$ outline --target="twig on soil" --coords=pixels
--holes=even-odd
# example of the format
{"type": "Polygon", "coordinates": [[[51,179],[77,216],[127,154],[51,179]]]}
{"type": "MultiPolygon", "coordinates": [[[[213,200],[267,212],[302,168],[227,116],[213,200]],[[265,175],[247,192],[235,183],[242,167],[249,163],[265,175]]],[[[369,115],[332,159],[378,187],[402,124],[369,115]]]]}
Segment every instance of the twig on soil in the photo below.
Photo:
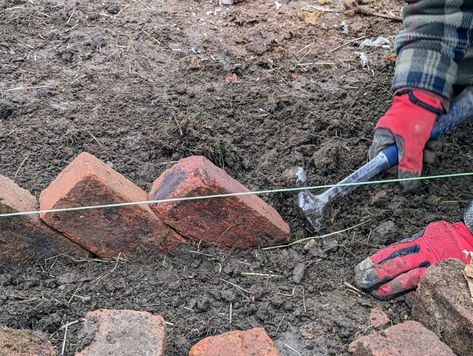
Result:
{"type": "Polygon", "coordinates": [[[276,329],[275,334],[277,334],[280,328],[282,323],[284,320],[286,316],[287,315],[283,315],[283,316],[278,324],[277,328],[276,329]]]}
{"type": "Polygon", "coordinates": [[[232,324],[233,310],[233,304],[231,301],[229,308],[229,322],[230,326],[232,324]]]}
{"type": "Polygon", "coordinates": [[[345,281],[342,283],[347,287],[349,291],[353,292],[361,296],[362,295],[366,295],[366,294],[354,286],[349,283],[345,281]]]}
{"type": "Polygon", "coordinates": [[[94,136],[90,130],[86,129],[86,132],[98,143],[100,147],[104,148],[104,145],[94,136]]]}
{"type": "Polygon", "coordinates": [[[322,235],[304,238],[299,240],[297,240],[285,245],[270,246],[268,247],[262,248],[262,250],[270,250],[274,249],[290,247],[290,246],[304,242],[314,239],[319,239],[331,236],[349,231],[354,229],[365,224],[371,220],[367,220],[348,228],[341,230],[322,235]]]}
{"type": "Polygon", "coordinates": [[[64,335],[62,344],[61,355],[64,355],[66,344],[68,329],[69,324],[68,322],[65,326],[64,335]]]}
{"type": "Polygon", "coordinates": [[[180,134],[180,136],[183,136],[183,132],[180,124],[175,116],[176,115],[172,115],[173,118],[175,122],[178,127],[180,134]]]}
{"type": "Polygon", "coordinates": [[[220,279],[220,280],[233,286],[236,288],[241,290],[248,294],[251,294],[251,292],[244,288],[239,286],[236,284],[221,278],[220,279]]]}
{"type": "Polygon", "coordinates": [[[333,65],[337,64],[334,62],[310,62],[308,63],[299,63],[295,65],[298,66],[302,66],[319,65],[333,65]]]}
{"type": "Polygon", "coordinates": [[[249,276],[253,276],[268,277],[282,277],[282,276],[274,274],[256,273],[246,272],[242,272],[241,275],[249,276]]]}
{"type": "Polygon", "coordinates": [[[14,174],[14,177],[16,177],[19,173],[24,164],[28,159],[30,156],[30,154],[27,154],[23,160],[20,164],[17,170],[14,174]]]}
{"type": "Polygon", "coordinates": [[[75,296],[80,297],[77,295],[76,294],[82,285],[84,283],[82,282],[81,281],[79,285],[73,293],[69,300],[68,299],[68,304],[70,304],[74,297],[77,297],[75,296]]]}
{"type": "Polygon", "coordinates": [[[27,87],[23,86],[12,88],[7,89],[3,90],[3,93],[12,91],[25,90],[31,90],[45,88],[53,88],[56,86],[48,85],[42,85],[40,86],[33,86],[27,87]]]}
{"type": "Polygon", "coordinates": [[[298,351],[289,345],[285,343],[282,344],[294,352],[297,353],[297,354],[302,356],[302,354],[298,351]]]}
{"type": "Polygon", "coordinates": [[[313,5],[308,5],[308,7],[312,8],[318,11],[325,12],[340,13],[344,11],[345,10],[339,9],[333,9],[321,7],[313,5]]]}
{"type": "Polygon", "coordinates": [[[364,35],[359,37],[346,42],[341,45],[338,46],[329,51],[329,53],[332,53],[350,44],[363,39],[367,36],[364,35]]]}
{"type": "Polygon", "coordinates": [[[305,290],[306,289],[302,288],[302,295],[303,305],[304,313],[307,313],[307,310],[305,296],[305,290]]]}
{"type": "Polygon", "coordinates": [[[174,164],[178,162],[179,161],[167,161],[159,163],[155,164],[158,166],[159,166],[171,164],[174,164]]]}
{"type": "Polygon", "coordinates": [[[355,14],[360,14],[370,16],[379,17],[395,21],[399,21],[402,22],[402,18],[397,16],[392,15],[388,15],[374,12],[370,10],[360,7],[356,7],[354,10],[355,14]]]}
{"type": "Polygon", "coordinates": [[[71,20],[75,12],[75,8],[74,8],[71,13],[71,14],[66,22],[66,24],[70,24],[69,23],[71,20]]]}
{"type": "Polygon", "coordinates": [[[295,55],[299,54],[301,52],[307,48],[309,48],[309,47],[314,45],[316,43],[314,42],[311,43],[303,47],[296,52],[295,55]]]}
{"type": "Polygon", "coordinates": [[[211,258],[216,257],[210,254],[200,252],[198,251],[190,250],[187,252],[191,253],[204,256],[209,257],[213,257],[211,258]]]}
{"type": "Polygon", "coordinates": [[[157,44],[161,45],[161,42],[155,38],[150,34],[147,31],[143,30],[142,31],[143,33],[147,35],[150,39],[154,40],[157,44]]]}
{"type": "Polygon", "coordinates": [[[117,255],[116,262],[114,266],[111,271],[104,274],[97,278],[96,284],[97,286],[99,282],[114,272],[116,269],[120,260],[121,254],[121,252],[117,255]]]}

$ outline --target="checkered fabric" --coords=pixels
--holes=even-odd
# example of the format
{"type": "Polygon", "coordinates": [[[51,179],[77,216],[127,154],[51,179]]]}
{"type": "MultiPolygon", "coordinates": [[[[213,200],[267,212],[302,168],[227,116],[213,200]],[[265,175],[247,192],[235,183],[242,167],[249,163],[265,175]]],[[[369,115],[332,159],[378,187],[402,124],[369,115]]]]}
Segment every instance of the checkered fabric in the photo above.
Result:
{"type": "MultiPolygon", "coordinates": [[[[396,51],[398,55],[393,83],[393,91],[404,88],[411,87],[429,90],[451,101],[453,84],[457,83],[458,72],[467,51],[473,44],[473,0],[409,0],[407,5],[403,6],[403,29],[398,35],[395,42],[396,51]]],[[[473,66],[473,61],[468,61],[469,66],[473,66]]],[[[473,84],[473,75],[471,79],[473,84]]]]}

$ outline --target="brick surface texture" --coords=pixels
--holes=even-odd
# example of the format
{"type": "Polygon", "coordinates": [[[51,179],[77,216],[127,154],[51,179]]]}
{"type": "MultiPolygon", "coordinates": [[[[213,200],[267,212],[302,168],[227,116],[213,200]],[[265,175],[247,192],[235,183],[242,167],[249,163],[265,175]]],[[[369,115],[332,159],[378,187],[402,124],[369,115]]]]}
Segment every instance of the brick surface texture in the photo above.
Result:
{"type": "Polygon", "coordinates": [[[418,287],[412,313],[414,318],[422,323],[441,337],[444,342],[458,355],[473,355],[473,305],[467,283],[463,274],[465,265],[461,261],[454,259],[448,259],[430,267],[422,277],[418,287]]]}
{"type": "Polygon", "coordinates": [[[86,333],[89,333],[89,328],[96,331],[90,344],[81,351],[75,354],[77,356],[118,355],[123,356],[164,356],[166,343],[166,330],[164,320],[161,316],[139,311],[125,310],[107,310],[103,309],[90,312],[86,314],[87,323],[85,323],[86,333]]]}
{"type": "MultiPolygon", "coordinates": [[[[291,237],[289,227],[275,210],[260,198],[254,195],[244,196],[155,204],[151,207],[163,221],[177,231],[183,236],[190,239],[221,247],[244,249],[260,246],[272,245],[289,241],[291,237]]],[[[250,191],[243,185],[205,158],[200,156],[193,156],[181,160],[155,180],[149,195],[150,200],[242,192],[250,191]]]]}
{"type": "Polygon", "coordinates": [[[376,331],[367,336],[363,336],[358,338],[350,344],[349,351],[355,356],[390,356],[394,355],[407,356],[455,356],[453,352],[448,346],[441,342],[433,332],[427,329],[419,323],[414,321],[409,321],[392,326],[385,330],[380,332],[376,331]]]}
{"type": "MultiPolygon", "coordinates": [[[[43,223],[40,219],[38,215],[13,216],[0,219],[0,263],[11,262],[35,258],[45,258],[64,253],[73,256],[82,257],[87,256],[88,252],[68,239],[64,236],[43,223]]],[[[35,211],[39,209],[39,205],[35,197],[27,191],[21,188],[10,179],[0,175],[0,213],[31,211],[35,211]]]]}
{"type": "Polygon", "coordinates": [[[275,356],[279,355],[271,339],[266,333],[263,328],[255,328],[245,331],[234,331],[215,336],[208,337],[200,341],[192,347],[189,353],[189,356],[209,356],[213,355],[224,356],[275,356]]]}
{"type": "Polygon", "coordinates": [[[56,355],[53,347],[49,341],[47,336],[36,331],[26,330],[20,330],[2,327],[0,330],[0,356],[52,356],[56,355]]]}
{"type": "MultiPolygon", "coordinates": [[[[45,213],[40,216],[47,224],[62,232],[72,240],[100,257],[116,257],[120,252],[127,253],[132,253],[143,247],[151,247],[161,251],[168,252],[184,241],[179,235],[164,224],[151,210],[147,205],[104,209],[95,209],[70,212],[45,213]]],[[[147,194],[141,189],[91,154],[83,153],[76,157],[40,195],[40,205],[42,210],[109,203],[117,203],[147,200],[147,194]]]]}

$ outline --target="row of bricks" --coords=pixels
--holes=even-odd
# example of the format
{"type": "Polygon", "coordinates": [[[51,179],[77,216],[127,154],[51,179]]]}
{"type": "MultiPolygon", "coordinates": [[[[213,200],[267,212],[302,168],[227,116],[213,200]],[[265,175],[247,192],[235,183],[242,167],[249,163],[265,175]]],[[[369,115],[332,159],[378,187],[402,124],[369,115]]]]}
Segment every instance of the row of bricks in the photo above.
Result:
{"type": "MultiPolygon", "coordinates": [[[[367,335],[360,335],[349,345],[349,351],[355,356],[386,356],[391,355],[426,356],[440,356],[471,355],[473,348],[473,310],[466,282],[462,274],[463,264],[457,260],[447,260],[429,268],[420,281],[419,289],[414,303],[413,316],[417,321],[409,321],[391,326],[388,316],[377,308],[372,309],[369,319],[369,326],[362,328],[367,335]]],[[[75,356],[126,354],[132,348],[135,355],[164,355],[166,344],[166,329],[164,319],[160,316],[145,312],[128,310],[98,310],[87,313],[84,328],[95,330],[90,343],[75,356]]],[[[192,346],[189,352],[189,356],[277,356],[278,352],[271,339],[261,327],[243,331],[233,331],[203,339],[192,346]]],[[[31,353],[20,353],[25,356],[36,355],[55,355],[54,350],[45,336],[33,331],[0,328],[0,354],[16,356],[16,342],[27,346],[31,353]],[[4,340],[17,340],[14,342],[1,342],[4,340]]],[[[319,350],[313,349],[314,354],[319,350]]]]}
{"type": "MultiPolygon", "coordinates": [[[[35,215],[0,218],[0,243],[7,247],[0,251],[0,260],[18,260],[31,257],[47,257],[54,254],[65,253],[81,257],[89,251],[98,256],[106,258],[114,257],[121,253],[133,253],[142,248],[152,248],[167,254],[179,245],[189,242],[198,242],[223,248],[247,249],[287,242],[291,237],[289,228],[276,210],[254,194],[230,197],[187,201],[176,201],[150,205],[146,204],[75,211],[41,213],[39,218],[35,215]],[[70,240],[65,239],[55,231],[60,232],[70,240]],[[40,219],[52,228],[45,226],[40,219]]],[[[38,207],[42,210],[59,209],[95,205],[221,194],[249,192],[247,188],[202,156],[193,156],[181,160],[156,179],[149,194],[144,191],[100,160],[88,153],[81,153],[60,173],[40,195],[38,207]]],[[[36,198],[6,177],[0,176],[0,213],[38,210],[36,198]]]]}
{"type": "MultiPolygon", "coordinates": [[[[160,316],[146,312],[130,310],[113,310],[101,309],[86,313],[84,320],[83,329],[85,334],[92,334],[90,341],[83,349],[75,353],[76,356],[118,355],[141,355],[164,356],[166,352],[166,327],[164,319],[160,316]]],[[[233,331],[218,335],[205,338],[194,345],[189,352],[189,356],[277,356],[278,353],[272,341],[263,328],[254,328],[249,330],[239,331],[233,331]]],[[[0,355],[19,356],[53,356],[57,354],[45,334],[35,331],[0,328],[0,355]]]]}

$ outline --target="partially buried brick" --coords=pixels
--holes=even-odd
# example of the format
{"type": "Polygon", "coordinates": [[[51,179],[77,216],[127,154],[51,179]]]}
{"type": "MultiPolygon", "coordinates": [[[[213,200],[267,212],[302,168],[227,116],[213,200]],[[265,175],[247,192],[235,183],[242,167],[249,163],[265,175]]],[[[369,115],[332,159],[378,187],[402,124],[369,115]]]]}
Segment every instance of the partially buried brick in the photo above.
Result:
{"type": "Polygon", "coordinates": [[[75,354],[79,356],[113,355],[130,356],[164,356],[166,343],[166,331],[164,319],[160,316],[145,312],[129,310],[110,310],[102,309],[86,313],[83,334],[87,336],[90,343],[81,351],[75,354]]]}
{"type": "Polygon", "coordinates": [[[56,355],[53,347],[49,341],[47,336],[39,332],[25,329],[14,329],[3,327],[0,330],[0,356],[52,356],[56,355]]]}
{"type": "Polygon", "coordinates": [[[473,355],[473,306],[467,282],[463,274],[465,266],[463,262],[455,259],[448,259],[430,267],[422,277],[417,290],[412,312],[413,318],[419,321],[440,336],[445,343],[458,355],[473,355]]]}
{"type": "MultiPolygon", "coordinates": [[[[37,259],[50,257],[61,254],[66,254],[75,257],[82,257],[87,256],[88,252],[42,222],[37,214],[32,214],[28,215],[6,217],[0,218],[0,263],[13,262],[29,259],[37,259]]],[[[0,175],[0,213],[26,212],[39,210],[39,205],[35,197],[26,190],[21,188],[14,182],[10,179],[0,175]]]]}
{"type": "MultiPolygon", "coordinates": [[[[155,249],[166,252],[170,251],[183,241],[182,237],[164,224],[151,210],[147,204],[111,208],[61,212],[51,212],[41,214],[41,219],[49,225],[62,232],[72,240],[100,257],[114,257],[121,253],[132,253],[143,247],[155,249]]],[[[147,201],[147,193],[92,155],[87,153],[80,153],[39,196],[41,210],[116,203],[147,201]]]]}
{"type": "Polygon", "coordinates": [[[349,345],[349,351],[355,356],[389,356],[393,355],[414,356],[454,356],[453,351],[438,338],[434,333],[415,321],[409,321],[392,326],[383,331],[377,331],[365,336],[359,337],[349,345]]]}
{"type": "MultiPolygon", "coordinates": [[[[153,204],[152,208],[164,222],[175,229],[183,236],[190,239],[221,247],[245,249],[261,246],[266,246],[289,241],[291,237],[289,227],[275,210],[260,198],[254,195],[247,195],[189,201],[170,202],[153,204]]],[[[154,183],[148,197],[152,200],[245,192],[250,192],[247,188],[202,156],[193,156],[181,160],[175,165],[163,173],[154,183]]]]}
{"type": "Polygon", "coordinates": [[[190,349],[189,356],[209,356],[213,355],[224,356],[275,356],[279,355],[272,341],[263,328],[253,328],[253,329],[242,331],[233,331],[214,336],[208,337],[200,341],[190,349]]]}
{"type": "Polygon", "coordinates": [[[374,327],[375,328],[379,328],[386,325],[386,324],[390,323],[390,319],[389,318],[384,311],[377,307],[375,307],[371,309],[369,317],[370,326],[374,327]]]}

